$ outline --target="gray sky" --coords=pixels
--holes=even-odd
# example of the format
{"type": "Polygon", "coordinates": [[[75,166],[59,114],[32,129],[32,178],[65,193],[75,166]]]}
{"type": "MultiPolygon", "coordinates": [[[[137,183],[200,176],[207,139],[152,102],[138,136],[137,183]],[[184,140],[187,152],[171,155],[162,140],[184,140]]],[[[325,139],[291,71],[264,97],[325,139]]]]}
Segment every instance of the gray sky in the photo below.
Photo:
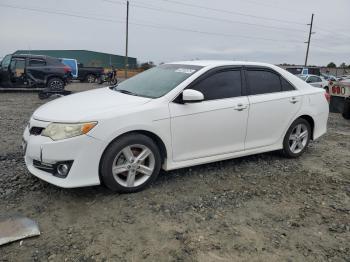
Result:
{"type": "MultiPolygon", "coordinates": [[[[303,42],[307,40],[308,30],[306,24],[310,22],[311,13],[315,13],[314,30],[317,33],[312,36],[309,59],[309,64],[324,65],[333,60],[337,65],[343,62],[350,64],[350,21],[349,16],[350,0],[288,0],[215,0],[130,0],[129,55],[135,57],[140,61],[166,62],[179,60],[202,59],[222,59],[260,61],[274,63],[286,63],[304,64],[306,46],[303,42]],[[189,6],[196,5],[228,11],[222,12],[189,6]],[[275,19],[293,22],[287,23],[268,19],[275,19]],[[252,16],[266,17],[267,19],[259,19],[252,16]],[[250,16],[237,15],[232,13],[246,14],[250,16]],[[198,17],[184,15],[183,13],[191,14],[198,17]],[[193,33],[199,30],[203,33],[193,33]],[[165,10],[176,12],[172,13],[165,10]],[[176,30],[164,29],[171,28],[176,30]]],[[[20,49],[82,49],[99,51],[123,55],[125,51],[125,0],[0,0],[0,22],[1,26],[0,57],[20,49]],[[108,21],[95,20],[5,7],[3,5],[43,10],[108,20],[108,21]]]]}

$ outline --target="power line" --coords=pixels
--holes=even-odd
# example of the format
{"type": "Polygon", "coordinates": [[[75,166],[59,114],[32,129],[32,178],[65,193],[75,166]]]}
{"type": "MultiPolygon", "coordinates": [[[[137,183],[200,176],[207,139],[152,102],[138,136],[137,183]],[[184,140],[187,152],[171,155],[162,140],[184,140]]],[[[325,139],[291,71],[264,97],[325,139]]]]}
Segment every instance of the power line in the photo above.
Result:
{"type": "MultiPolygon", "coordinates": [[[[204,31],[192,29],[175,27],[171,26],[167,26],[155,24],[148,24],[137,22],[131,22],[128,24],[132,24],[136,26],[160,29],[177,31],[195,33],[207,35],[227,37],[234,38],[240,38],[257,40],[277,42],[292,43],[297,43],[301,44],[301,42],[295,40],[289,39],[284,40],[278,39],[267,38],[250,36],[234,34],[227,34],[214,32],[204,31]]],[[[89,20],[109,22],[125,24],[125,21],[111,19],[91,17],[92,16],[87,16],[59,11],[50,10],[46,10],[35,8],[17,6],[5,4],[0,4],[0,6],[15,9],[25,10],[44,13],[60,15],[78,18],[89,19],[89,20]]]]}
{"type": "MultiPolygon", "coordinates": [[[[265,20],[269,21],[273,21],[282,23],[295,24],[301,25],[305,25],[305,23],[301,23],[296,21],[286,20],[274,18],[265,17],[261,16],[253,15],[241,12],[225,10],[226,9],[213,8],[205,6],[197,5],[175,0],[155,0],[158,1],[167,2],[175,4],[180,5],[197,8],[224,13],[253,18],[265,20]]],[[[248,1],[246,0],[246,2],[250,2],[248,1]]]]}
{"type": "MultiPolygon", "coordinates": [[[[208,16],[197,15],[190,13],[163,8],[159,7],[141,5],[133,2],[132,4],[134,7],[138,7],[141,8],[155,11],[172,13],[177,14],[204,19],[214,21],[224,22],[226,23],[241,24],[251,26],[266,28],[277,30],[281,30],[286,31],[286,30],[291,31],[303,32],[303,33],[307,32],[305,30],[297,29],[282,27],[271,26],[253,23],[244,22],[231,20],[222,18],[216,18],[208,16]]],[[[123,2],[108,0],[102,0],[102,1],[115,4],[124,4],[123,2]]]]}

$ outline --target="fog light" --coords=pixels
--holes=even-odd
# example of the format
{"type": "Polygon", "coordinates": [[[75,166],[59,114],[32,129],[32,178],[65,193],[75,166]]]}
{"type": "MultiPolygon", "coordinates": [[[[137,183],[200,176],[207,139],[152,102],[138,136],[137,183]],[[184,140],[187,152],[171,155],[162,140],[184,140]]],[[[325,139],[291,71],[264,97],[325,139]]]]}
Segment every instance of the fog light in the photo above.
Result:
{"type": "Polygon", "coordinates": [[[57,174],[64,177],[68,175],[69,170],[69,166],[66,164],[59,164],[57,167],[57,174]]]}

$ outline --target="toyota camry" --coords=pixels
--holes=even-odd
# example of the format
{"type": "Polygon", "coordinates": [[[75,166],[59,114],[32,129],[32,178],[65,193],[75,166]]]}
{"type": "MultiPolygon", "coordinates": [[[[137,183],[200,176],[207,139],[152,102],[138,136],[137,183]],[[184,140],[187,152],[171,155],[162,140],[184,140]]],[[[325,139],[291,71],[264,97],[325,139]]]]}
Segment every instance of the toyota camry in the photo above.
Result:
{"type": "Polygon", "coordinates": [[[252,62],[224,61],[191,61],[164,64],[139,74],[117,85],[79,93],[60,98],[43,105],[34,112],[24,132],[23,143],[26,164],[30,172],[41,179],[58,186],[68,188],[103,184],[114,191],[125,192],[135,192],[143,189],[155,180],[161,169],[165,171],[270,151],[280,150],[287,158],[296,158],[303,154],[311,140],[317,139],[326,132],[329,109],[325,91],[311,86],[302,80],[281,68],[270,64],[252,62]]]}

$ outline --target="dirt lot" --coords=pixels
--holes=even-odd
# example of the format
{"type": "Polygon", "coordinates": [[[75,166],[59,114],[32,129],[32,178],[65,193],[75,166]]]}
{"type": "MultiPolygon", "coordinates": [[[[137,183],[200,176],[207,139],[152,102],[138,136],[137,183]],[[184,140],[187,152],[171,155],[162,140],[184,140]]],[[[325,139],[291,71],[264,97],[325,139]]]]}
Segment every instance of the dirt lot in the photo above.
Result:
{"type": "MultiPolygon", "coordinates": [[[[20,94],[9,93],[0,95],[0,214],[22,214],[34,219],[39,223],[43,235],[38,237],[0,247],[0,261],[211,261],[350,261],[350,123],[337,114],[330,114],[329,131],[321,140],[312,143],[303,157],[293,160],[283,158],[276,153],[263,154],[184,169],[162,174],[151,188],[136,194],[122,195],[113,193],[102,187],[95,187],[76,189],[61,189],[41,181],[28,173],[23,162],[20,147],[22,131],[33,111],[46,101],[39,100],[36,94],[20,94]]],[[[72,85],[73,90],[92,88],[85,85],[72,85]]]]}

